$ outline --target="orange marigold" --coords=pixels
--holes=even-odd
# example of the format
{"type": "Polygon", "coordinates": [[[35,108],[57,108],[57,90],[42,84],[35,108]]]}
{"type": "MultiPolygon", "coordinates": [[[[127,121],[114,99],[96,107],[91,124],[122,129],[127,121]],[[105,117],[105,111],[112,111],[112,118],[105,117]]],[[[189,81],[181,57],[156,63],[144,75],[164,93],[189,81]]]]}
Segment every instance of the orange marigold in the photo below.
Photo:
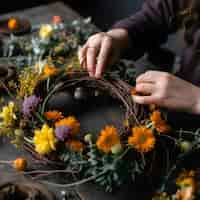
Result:
{"type": "Polygon", "coordinates": [[[8,20],[8,24],[7,25],[10,30],[13,30],[18,28],[18,23],[17,19],[13,18],[12,18],[8,20]]]}
{"type": "Polygon", "coordinates": [[[56,127],[61,126],[69,126],[72,130],[72,134],[75,135],[79,133],[80,131],[80,124],[77,119],[73,116],[69,116],[69,117],[64,118],[58,121],[58,123],[57,121],[55,125],[56,127]]]}
{"type": "Polygon", "coordinates": [[[56,121],[62,119],[63,117],[62,113],[58,111],[47,111],[49,112],[45,112],[44,115],[47,120],[51,120],[56,121]]]}
{"type": "Polygon", "coordinates": [[[120,139],[117,129],[113,126],[106,126],[101,132],[96,143],[98,149],[104,152],[105,153],[109,153],[114,145],[120,144],[120,139]]]}
{"type": "Polygon", "coordinates": [[[138,152],[145,153],[150,151],[154,148],[156,139],[151,129],[149,129],[144,126],[139,126],[141,127],[136,127],[132,129],[132,134],[128,139],[128,144],[134,147],[138,152]]]}
{"type": "Polygon", "coordinates": [[[17,159],[13,161],[13,165],[16,170],[19,171],[24,171],[26,169],[27,165],[27,160],[24,158],[17,158],[17,159]]]}
{"type": "Polygon", "coordinates": [[[46,65],[45,64],[43,71],[45,77],[55,76],[58,72],[58,69],[52,66],[46,65]]]}
{"type": "Polygon", "coordinates": [[[161,133],[168,133],[171,129],[171,127],[167,124],[165,120],[162,119],[161,112],[157,110],[156,110],[151,114],[150,119],[152,122],[156,130],[161,133]]]}
{"type": "Polygon", "coordinates": [[[82,152],[84,148],[84,144],[81,142],[77,140],[71,140],[67,142],[66,143],[67,147],[69,147],[71,151],[78,152],[82,152]]]}

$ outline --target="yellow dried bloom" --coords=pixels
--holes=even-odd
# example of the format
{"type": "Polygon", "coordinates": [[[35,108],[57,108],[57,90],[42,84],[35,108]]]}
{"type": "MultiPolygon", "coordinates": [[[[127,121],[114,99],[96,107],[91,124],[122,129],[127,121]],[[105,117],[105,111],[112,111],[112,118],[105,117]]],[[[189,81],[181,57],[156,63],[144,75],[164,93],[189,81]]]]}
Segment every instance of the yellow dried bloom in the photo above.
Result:
{"type": "Polygon", "coordinates": [[[53,128],[51,128],[46,124],[44,124],[41,130],[35,130],[34,135],[33,141],[35,145],[35,149],[39,154],[44,155],[51,153],[51,151],[56,150],[56,146],[57,140],[55,136],[53,128]]]}
{"type": "Polygon", "coordinates": [[[1,126],[2,125],[4,127],[11,127],[13,125],[15,118],[16,120],[15,110],[15,106],[14,102],[9,102],[9,104],[8,105],[3,107],[2,112],[0,114],[0,118],[2,118],[1,126]]]}

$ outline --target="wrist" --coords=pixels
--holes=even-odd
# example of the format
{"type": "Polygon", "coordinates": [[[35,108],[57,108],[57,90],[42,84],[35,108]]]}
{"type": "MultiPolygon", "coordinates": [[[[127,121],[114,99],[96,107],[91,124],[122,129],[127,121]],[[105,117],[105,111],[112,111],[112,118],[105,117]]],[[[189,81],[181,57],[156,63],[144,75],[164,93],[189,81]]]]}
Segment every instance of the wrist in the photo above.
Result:
{"type": "Polygon", "coordinates": [[[117,41],[118,45],[121,50],[126,49],[128,48],[130,44],[130,40],[129,35],[127,30],[122,28],[115,28],[117,29],[112,29],[107,32],[107,34],[111,36],[113,39],[117,41]]]}

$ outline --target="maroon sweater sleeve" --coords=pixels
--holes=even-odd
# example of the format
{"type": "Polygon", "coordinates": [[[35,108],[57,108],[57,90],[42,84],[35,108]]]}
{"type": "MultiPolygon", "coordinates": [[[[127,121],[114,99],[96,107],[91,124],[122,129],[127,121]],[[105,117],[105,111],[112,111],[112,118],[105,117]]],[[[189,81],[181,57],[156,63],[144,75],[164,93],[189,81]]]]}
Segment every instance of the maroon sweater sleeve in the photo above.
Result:
{"type": "Polygon", "coordinates": [[[128,30],[129,36],[131,40],[131,51],[134,55],[135,58],[142,56],[145,52],[151,49],[161,45],[162,43],[166,42],[168,35],[176,30],[177,28],[173,22],[173,20],[176,16],[180,10],[184,8],[184,0],[146,0],[143,4],[141,9],[133,15],[116,23],[112,28],[124,28],[128,30]]]}

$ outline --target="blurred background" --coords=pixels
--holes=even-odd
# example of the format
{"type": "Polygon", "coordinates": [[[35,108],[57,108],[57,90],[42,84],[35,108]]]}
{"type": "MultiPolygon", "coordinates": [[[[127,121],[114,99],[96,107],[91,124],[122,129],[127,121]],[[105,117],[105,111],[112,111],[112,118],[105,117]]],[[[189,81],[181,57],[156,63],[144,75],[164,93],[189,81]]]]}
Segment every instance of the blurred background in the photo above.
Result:
{"type": "MultiPolygon", "coordinates": [[[[75,10],[81,15],[85,17],[91,16],[93,21],[100,29],[105,30],[109,28],[114,22],[129,15],[134,12],[139,8],[143,1],[144,0],[62,0],[64,1],[61,1],[70,6],[75,10]]],[[[16,1],[11,0],[1,1],[0,12],[0,14],[5,13],[6,13],[17,10],[21,10],[26,8],[30,8],[36,6],[55,2],[55,0],[32,0],[24,1],[20,0],[16,1]]]]}

